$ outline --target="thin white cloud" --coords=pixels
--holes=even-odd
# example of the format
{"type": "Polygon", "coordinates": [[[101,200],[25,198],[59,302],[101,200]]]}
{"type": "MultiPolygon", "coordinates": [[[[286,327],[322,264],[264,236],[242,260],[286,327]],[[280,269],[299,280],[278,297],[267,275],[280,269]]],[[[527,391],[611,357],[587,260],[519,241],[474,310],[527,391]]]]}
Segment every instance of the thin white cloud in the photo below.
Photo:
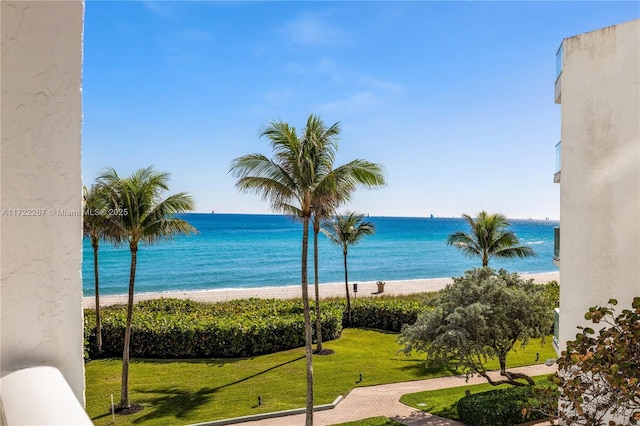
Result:
{"type": "Polygon", "coordinates": [[[164,18],[170,18],[172,19],[176,18],[176,10],[174,2],[159,1],[147,0],[143,0],[142,3],[145,8],[155,14],[164,18]]]}
{"type": "Polygon", "coordinates": [[[352,94],[344,99],[340,99],[322,104],[318,106],[318,110],[325,112],[336,113],[350,113],[354,111],[360,111],[381,105],[383,102],[381,98],[374,93],[367,91],[363,91],[352,94]]]}
{"type": "Polygon", "coordinates": [[[342,45],[352,43],[346,33],[324,21],[317,16],[306,14],[300,16],[295,20],[288,23],[282,28],[282,32],[294,43],[305,45],[342,45]]]}
{"type": "Polygon", "coordinates": [[[404,88],[400,85],[390,81],[386,81],[377,79],[367,78],[363,78],[362,84],[368,87],[381,90],[386,92],[390,92],[395,94],[399,94],[404,92],[404,88]]]}

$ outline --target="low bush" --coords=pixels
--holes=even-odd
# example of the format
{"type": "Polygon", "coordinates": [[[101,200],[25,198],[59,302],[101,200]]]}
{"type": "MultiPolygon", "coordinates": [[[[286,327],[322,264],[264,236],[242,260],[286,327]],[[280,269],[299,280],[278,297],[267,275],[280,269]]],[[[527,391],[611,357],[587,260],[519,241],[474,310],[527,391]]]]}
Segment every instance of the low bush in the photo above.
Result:
{"type": "MultiPolygon", "coordinates": [[[[403,324],[415,324],[418,315],[426,309],[424,304],[414,300],[405,300],[393,298],[394,299],[370,299],[360,300],[351,304],[352,312],[352,327],[369,328],[396,332],[400,332],[403,324]]],[[[347,318],[345,317],[343,324],[347,325],[347,318]]]]}
{"type": "Polygon", "coordinates": [[[457,411],[460,419],[466,426],[510,426],[535,420],[543,419],[547,416],[541,412],[531,408],[536,406],[536,389],[533,385],[500,389],[469,395],[462,398],[457,402],[457,411]]]}
{"type": "MultiPolygon", "coordinates": [[[[173,299],[158,299],[137,303],[134,308],[131,339],[131,357],[162,358],[237,357],[271,353],[304,346],[304,320],[300,301],[252,299],[240,300],[224,303],[209,304],[173,299]]],[[[102,356],[118,356],[122,354],[126,317],[126,306],[121,305],[102,309],[102,325],[103,353],[98,355],[96,345],[95,310],[85,310],[85,340],[87,344],[85,355],[91,358],[102,356]]],[[[342,329],[343,308],[334,304],[325,306],[322,311],[323,341],[338,338],[342,329]]]]}

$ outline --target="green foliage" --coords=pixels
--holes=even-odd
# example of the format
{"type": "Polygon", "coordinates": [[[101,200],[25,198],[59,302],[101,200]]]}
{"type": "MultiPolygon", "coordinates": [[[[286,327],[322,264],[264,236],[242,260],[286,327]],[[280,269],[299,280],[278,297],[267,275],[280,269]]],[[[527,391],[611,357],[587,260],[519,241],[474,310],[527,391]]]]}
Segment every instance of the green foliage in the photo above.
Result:
{"type": "Polygon", "coordinates": [[[425,311],[425,307],[420,302],[400,299],[361,299],[352,305],[352,323],[353,327],[370,328],[395,332],[400,332],[403,326],[415,323],[419,314],[425,311]]]}
{"type": "Polygon", "coordinates": [[[459,400],[457,404],[457,410],[460,420],[468,426],[510,426],[534,420],[545,419],[545,415],[538,411],[532,410],[522,410],[526,406],[535,405],[536,392],[534,386],[514,387],[502,389],[498,389],[466,396],[459,400]]]}
{"type": "MultiPolygon", "coordinates": [[[[257,299],[238,300],[225,303],[207,304],[175,299],[158,299],[138,303],[134,309],[135,313],[132,324],[131,356],[156,358],[234,357],[270,353],[298,347],[305,345],[303,309],[300,301],[269,300],[257,299]]],[[[126,309],[123,305],[103,309],[103,356],[115,356],[122,351],[126,319],[126,309]]],[[[334,304],[325,306],[322,313],[323,334],[328,340],[337,338],[342,330],[343,309],[338,305],[334,304]]],[[[88,349],[89,358],[98,356],[95,346],[95,323],[92,319],[93,310],[86,310],[85,315],[85,339],[89,342],[88,349]]]]}
{"type": "Polygon", "coordinates": [[[635,297],[631,305],[631,309],[625,309],[616,316],[613,307],[617,302],[614,298],[609,301],[610,307],[591,307],[584,317],[596,324],[603,323],[607,325],[597,332],[590,328],[577,327],[583,331],[576,335],[576,340],[567,342],[567,348],[557,362],[559,370],[554,379],[560,388],[564,397],[560,404],[559,416],[566,425],[600,425],[637,424],[640,420],[640,297],[635,297]],[[605,423],[605,417],[611,417],[615,419],[605,423]]]}
{"type": "Polygon", "coordinates": [[[441,294],[439,303],[434,309],[421,314],[415,324],[403,327],[399,342],[405,345],[405,353],[414,350],[427,353],[427,362],[433,365],[453,363],[460,366],[466,371],[480,374],[492,384],[509,383],[515,385],[522,385],[521,379],[532,385],[529,376],[506,371],[506,357],[518,339],[525,347],[531,337],[544,337],[553,323],[553,313],[542,295],[543,288],[534,284],[532,280],[524,281],[516,274],[510,274],[503,270],[496,272],[489,268],[468,270],[463,277],[453,279],[454,283],[446,287],[441,294]],[[505,376],[504,380],[494,381],[487,375],[486,360],[495,356],[500,362],[500,369],[505,376]]]}

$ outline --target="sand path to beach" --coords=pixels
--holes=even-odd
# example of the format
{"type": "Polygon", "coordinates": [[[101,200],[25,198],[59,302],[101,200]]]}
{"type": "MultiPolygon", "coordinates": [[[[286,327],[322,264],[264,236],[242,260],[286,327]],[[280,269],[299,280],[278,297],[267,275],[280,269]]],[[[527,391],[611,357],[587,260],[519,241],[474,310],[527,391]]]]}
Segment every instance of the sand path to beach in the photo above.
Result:
{"type": "MultiPolygon", "coordinates": [[[[301,289],[299,285],[276,287],[242,288],[196,291],[149,293],[141,293],[134,296],[134,302],[152,299],[163,298],[176,298],[207,302],[217,302],[249,298],[267,298],[290,299],[301,297],[301,289]]],[[[412,294],[439,290],[452,282],[451,278],[426,279],[386,281],[383,295],[397,295],[412,294]]],[[[341,297],[345,295],[345,283],[320,284],[320,298],[341,297]]],[[[355,297],[369,297],[377,295],[377,285],[375,281],[368,282],[358,282],[358,292],[355,297]]],[[[533,278],[535,282],[541,284],[553,280],[559,281],[559,272],[550,272],[549,273],[527,274],[521,274],[521,278],[528,279],[533,278]]],[[[127,295],[100,296],[100,305],[104,306],[127,303],[127,295]]],[[[83,308],[95,308],[95,296],[83,297],[83,308]]],[[[354,297],[353,291],[353,283],[350,284],[351,297],[354,297]]],[[[313,285],[310,285],[310,296],[313,297],[313,285]]]]}

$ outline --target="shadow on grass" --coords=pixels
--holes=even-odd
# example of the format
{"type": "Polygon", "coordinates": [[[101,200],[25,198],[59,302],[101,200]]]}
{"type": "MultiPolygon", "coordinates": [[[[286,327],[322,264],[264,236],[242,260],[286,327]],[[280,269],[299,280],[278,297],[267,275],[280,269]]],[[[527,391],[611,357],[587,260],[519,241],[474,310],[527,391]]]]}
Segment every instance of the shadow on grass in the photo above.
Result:
{"type": "MultiPolygon", "coordinates": [[[[136,402],[144,403],[146,407],[145,410],[150,412],[134,420],[133,423],[142,423],[153,419],[169,417],[182,418],[186,417],[190,412],[196,410],[201,406],[211,401],[215,393],[223,389],[249,380],[305,358],[305,356],[301,356],[279,364],[243,378],[226,384],[215,387],[202,388],[196,391],[181,389],[174,387],[151,389],[136,389],[137,394],[136,402]],[[140,394],[160,394],[157,396],[145,398],[140,394]]],[[[212,363],[208,360],[194,360],[193,363],[212,363]]],[[[171,361],[163,360],[154,360],[150,362],[166,363],[171,361]]],[[[230,363],[226,360],[220,360],[221,364],[230,363]]]]}

